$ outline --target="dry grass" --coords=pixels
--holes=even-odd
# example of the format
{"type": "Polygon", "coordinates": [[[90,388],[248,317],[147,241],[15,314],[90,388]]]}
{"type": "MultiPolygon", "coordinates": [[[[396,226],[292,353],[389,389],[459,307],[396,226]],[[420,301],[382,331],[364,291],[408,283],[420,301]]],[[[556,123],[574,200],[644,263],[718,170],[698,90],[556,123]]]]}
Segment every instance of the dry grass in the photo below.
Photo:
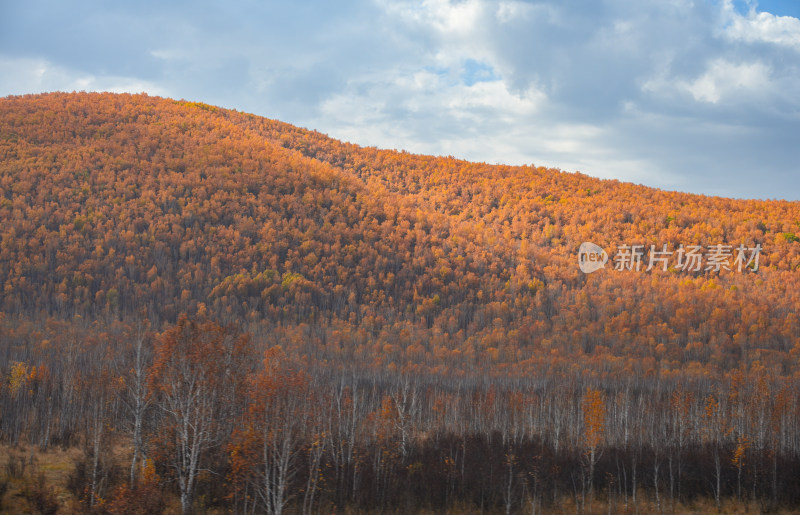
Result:
{"type": "Polygon", "coordinates": [[[82,452],[76,448],[67,449],[52,448],[42,452],[37,446],[22,445],[14,447],[0,444],[0,483],[5,485],[2,497],[0,497],[0,513],[40,513],[32,497],[45,495],[57,503],[58,507],[65,508],[75,503],[74,497],[66,488],[68,478],[74,467],[75,462],[82,458],[82,452]]]}

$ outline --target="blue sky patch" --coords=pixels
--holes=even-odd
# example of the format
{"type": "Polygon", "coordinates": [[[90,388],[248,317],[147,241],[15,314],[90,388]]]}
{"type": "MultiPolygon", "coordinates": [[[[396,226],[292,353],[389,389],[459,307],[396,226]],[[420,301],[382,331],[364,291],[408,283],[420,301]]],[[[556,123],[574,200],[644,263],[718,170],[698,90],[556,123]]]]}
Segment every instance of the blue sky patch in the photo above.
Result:
{"type": "Polygon", "coordinates": [[[777,16],[790,16],[800,18],[800,1],[796,0],[760,0],[757,7],[757,11],[762,12],[768,12],[777,16]]]}
{"type": "Polygon", "coordinates": [[[464,64],[461,77],[464,84],[468,86],[471,86],[479,82],[488,82],[498,80],[500,79],[492,67],[484,63],[468,58],[464,64]]]}
{"type": "Polygon", "coordinates": [[[736,11],[744,15],[748,14],[753,6],[757,12],[767,12],[777,16],[790,16],[800,18],[800,0],[732,0],[732,4],[736,11]]]}

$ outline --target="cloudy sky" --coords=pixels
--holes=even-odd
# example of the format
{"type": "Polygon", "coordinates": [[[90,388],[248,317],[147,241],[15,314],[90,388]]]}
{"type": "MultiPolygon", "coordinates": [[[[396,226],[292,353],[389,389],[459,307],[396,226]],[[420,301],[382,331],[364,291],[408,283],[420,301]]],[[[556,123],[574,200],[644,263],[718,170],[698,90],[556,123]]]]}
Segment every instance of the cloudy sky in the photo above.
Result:
{"type": "Polygon", "coordinates": [[[542,165],[669,189],[735,197],[800,199],[800,4],[797,0],[591,0],[527,1],[520,0],[308,1],[77,2],[25,0],[0,0],[0,96],[49,91],[97,90],[137,92],[200,101],[278,119],[355,143],[495,163],[542,165]]]}

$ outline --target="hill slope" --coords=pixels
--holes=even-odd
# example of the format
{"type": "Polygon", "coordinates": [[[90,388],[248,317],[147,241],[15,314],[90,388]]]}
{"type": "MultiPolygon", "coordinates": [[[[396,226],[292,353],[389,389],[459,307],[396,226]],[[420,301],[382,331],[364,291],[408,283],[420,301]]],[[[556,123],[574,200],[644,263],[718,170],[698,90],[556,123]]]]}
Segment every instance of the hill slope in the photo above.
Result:
{"type": "Polygon", "coordinates": [[[793,373],[800,350],[799,332],[800,205],[791,202],[736,200],[669,192],[541,168],[495,166],[360,147],[271,120],[205,105],[143,96],[104,94],[50,94],[0,99],[0,286],[3,292],[1,309],[9,315],[108,318],[137,316],[144,308],[154,321],[174,321],[179,313],[205,311],[222,320],[244,320],[256,327],[302,332],[302,345],[314,344],[318,355],[333,359],[343,354],[383,366],[485,368],[492,363],[521,373],[549,366],[590,367],[600,374],[632,371],[733,369],[743,362],[760,361],[780,375],[793,373]],[[619,245],[678,246],[761,246],[758,270],[723,270],[678,271],[673,254],[667,272],[660,269],[633,271],[612,271],[619,245]],[[601,245],[612,258],[605,269],[587,276],[578,269],[577,249],[584,240],[601,245]]]}

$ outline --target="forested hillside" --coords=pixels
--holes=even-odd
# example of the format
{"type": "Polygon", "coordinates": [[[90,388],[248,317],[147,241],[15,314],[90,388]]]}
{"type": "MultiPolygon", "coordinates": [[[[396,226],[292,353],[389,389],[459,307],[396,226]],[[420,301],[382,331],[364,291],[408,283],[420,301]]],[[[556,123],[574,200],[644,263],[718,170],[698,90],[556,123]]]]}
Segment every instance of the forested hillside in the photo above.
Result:
{"type": "MultiPolygon", "coordinates": [[[[72,93],[0,98],[0,439],[9,445],[82,447],[83,455],[69,479],[73,502],[88,510],[123,512],[146,491],[161,510],[179,498],[185,511],[216,506],[224,509],[315,512],[352,507],[368,510],[438,509],[512,511],[613,506],[616,511],[751,503],[771,510],[800,508],[800,203],[733,199],[670,192],[545,168],[499,166],[357,146],[269,119],[197,103],[135,95],[72,93]],[[604,268],[588,275],[579,269],[578,252],[583,241],[602,246],[610,259],[604,268]],[[208,401],[190,414],[177,409],[176,386],[190,384],[208,401]],[[620,263],[621,254],[641,244],[642,265],[620,263]],[[208,440],[181,433],[188,416],[208,440]],[[680,261],[689,249],[705,258],[696,268],[680,261]],[[113,445],[127,449],[124,458],[111,456],[113,445]],[[723,266],[712,266],[725,248],[723,266]]],[[[47,499],[47,490],[28,489],[26,500],[47,499]]]]}

